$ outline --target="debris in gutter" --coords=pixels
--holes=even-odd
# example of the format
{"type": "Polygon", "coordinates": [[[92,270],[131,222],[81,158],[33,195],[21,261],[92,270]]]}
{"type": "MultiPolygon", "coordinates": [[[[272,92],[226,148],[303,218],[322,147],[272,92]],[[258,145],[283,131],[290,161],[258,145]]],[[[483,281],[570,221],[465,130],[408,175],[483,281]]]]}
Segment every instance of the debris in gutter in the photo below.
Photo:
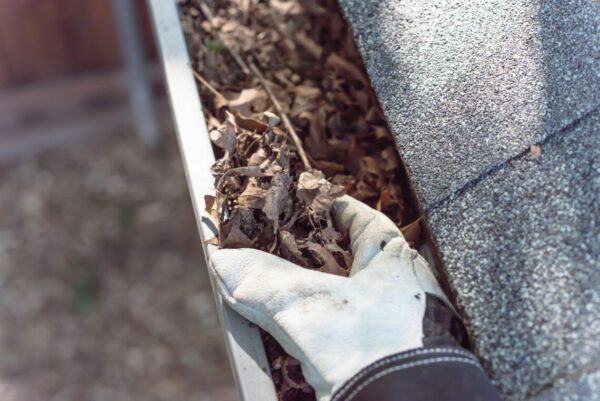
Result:
{"type": "MultiPolygon", "coordinates": [[[[365,73],[360,56],[336,2],[332,0],[274,0],[257,2],[245,0],[223,0],[207,3],[201,0],[183,0],[179,2],[194,73],[198,80],[205,116],[218,159],[212,168],[217,190],[216,196],[206,198],[206,210],[219,232],[218,236],[207,241],[225,248],[251,247],[275,254],[309,269],[316,269],[329,274],[347,275],[352,263],[348,233],[337,231],[329,212],[333,200],[346,193],[383,212],[395,221],[415,247],[419,247],[420,220],[410,201],[408,185],[392,138],[365,73]],[[221,43],[218,47],[206,44],[221,43]]],[[[304,381],[298,362],[285,353],[270,335],[262,333],[279,401],[314,400],[314,392],[304,381]]]]}

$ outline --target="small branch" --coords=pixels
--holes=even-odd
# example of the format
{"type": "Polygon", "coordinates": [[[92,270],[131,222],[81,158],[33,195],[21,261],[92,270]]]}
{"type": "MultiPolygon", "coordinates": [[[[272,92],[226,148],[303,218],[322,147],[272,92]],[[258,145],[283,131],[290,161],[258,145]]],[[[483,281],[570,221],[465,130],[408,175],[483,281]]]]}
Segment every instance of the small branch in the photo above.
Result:
{"type": "Polygon", "coordinates": [[[305,152],[301,141],[291,123],[287,115],[283,110],[280,103],[275,96],[272,90],[268,85],[264,77],[256,65],[250,61],[248,64],[252,71],[257,77],[269,96],[275,108],[279,114],[295,145],[306,170],[311,170],[311,165],[305,152]]]}
{"type": "Polygon", "coordinates": [[[228,100],[219,92],[211,85],[195,70],[191,64],[189,66],[195,78],[199,81],[217,98],[225,104],[227,104],[228,100]]]}

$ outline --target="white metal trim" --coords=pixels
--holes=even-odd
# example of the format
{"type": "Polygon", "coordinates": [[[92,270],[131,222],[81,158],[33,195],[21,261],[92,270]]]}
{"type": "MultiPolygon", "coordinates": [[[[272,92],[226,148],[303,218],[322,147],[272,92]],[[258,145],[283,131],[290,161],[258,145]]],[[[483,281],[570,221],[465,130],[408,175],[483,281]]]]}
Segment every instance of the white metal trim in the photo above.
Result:
{"type": "MultiPolygon", "coordinates": [[[[211,238],[214,234],[205,212],[204,195],[214,193],[214,179],[209,170],[214,161],[214,156],[209,138],[195,81],[189,65],[190,61],[175,0],[147,0],[150,10],[165,76],[168,93],[182,158],[203,248],[207,258],[215,250],[214,246],[205,244],[205,240],[211,238]]],[[[277,399],[259,331],[246,320],[229,308],[215,291],[212,285],[221,322],[225,332],[225,340],[234,376],[241,400],[246,401],[276,401],[277,399]]]]}

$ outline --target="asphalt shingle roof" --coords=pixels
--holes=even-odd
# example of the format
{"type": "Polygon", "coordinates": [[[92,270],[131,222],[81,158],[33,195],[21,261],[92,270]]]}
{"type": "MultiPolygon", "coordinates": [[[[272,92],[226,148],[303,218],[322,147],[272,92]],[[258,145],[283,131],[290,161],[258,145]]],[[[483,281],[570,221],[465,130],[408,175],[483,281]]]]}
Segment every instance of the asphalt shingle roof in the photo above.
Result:
{"type": "Polygon", "coordinates": [[[600,105],[600,5],[596,0],[574,1],[436,0],[432,1],[404,0],[340,0],[350,22],[383,108],[424,203],[435,203],[495,166],[585,115],[600,105]]]}
{"type": "Polygon", "coordinates": [[[504,394],[520,399],[539,392],[556,381],[576,377],[583,371],[600,371],[600,110],[572,128],[552,137],[542,145],[542,155],[532,161],[527,154],[504,166],[452,200],[446,201],[429,213],[429,221],[442,253],[453,286],[470,319],[470,325],[477,338],[478,351],[483,356],[504,394]]]}
{"type": "Polygon", "coordinates": [[[600,400],[600,4],[595,0],[567,1],[435,0],[428,2],[413,0],[340,0],[365,60],[366,66],[430,223],[451,282],[466,313],[479,352],[494,380],[509,400],[600,400]],[[536,142],[543,148],[541,157],[529,161],[528,147],[536,142]]]}

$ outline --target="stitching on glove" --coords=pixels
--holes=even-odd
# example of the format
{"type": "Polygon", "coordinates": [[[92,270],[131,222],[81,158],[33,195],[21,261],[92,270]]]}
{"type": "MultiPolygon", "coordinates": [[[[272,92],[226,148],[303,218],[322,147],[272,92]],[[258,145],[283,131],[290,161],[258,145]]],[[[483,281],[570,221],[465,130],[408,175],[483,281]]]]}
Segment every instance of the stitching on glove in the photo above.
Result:
{"type": "Polygon", "coordinates": [[[396,371],[402,370],[426,364],[434,363],[449,362],[458,362],[467,363],[475,366],[482,369],[478,362],[474,361],[470,358],[448,357],[437,357],[408,363],[403,365],[394,366],[383,371],[370,378],[355,389],[348,397],[345,401],[350,401],[364,388],[376,380],[388,374],[392,373],[396,371]]]}
{"type": "Polygon", "coordinates": [[[366,375],[384,365],[392,362],[396,362],[416,356],[435,353],[442,353],[442,352],[454,354],[469,358],[479,366],[479,363],[475,360],[473,355],[466,350],[454,348],[426,348],[424,349],[418,349],[387,357],[368,366],[356,375],[339,389],[336,396],[330,401],[335,401],[350,387],[360,380],[366,375]]]}

